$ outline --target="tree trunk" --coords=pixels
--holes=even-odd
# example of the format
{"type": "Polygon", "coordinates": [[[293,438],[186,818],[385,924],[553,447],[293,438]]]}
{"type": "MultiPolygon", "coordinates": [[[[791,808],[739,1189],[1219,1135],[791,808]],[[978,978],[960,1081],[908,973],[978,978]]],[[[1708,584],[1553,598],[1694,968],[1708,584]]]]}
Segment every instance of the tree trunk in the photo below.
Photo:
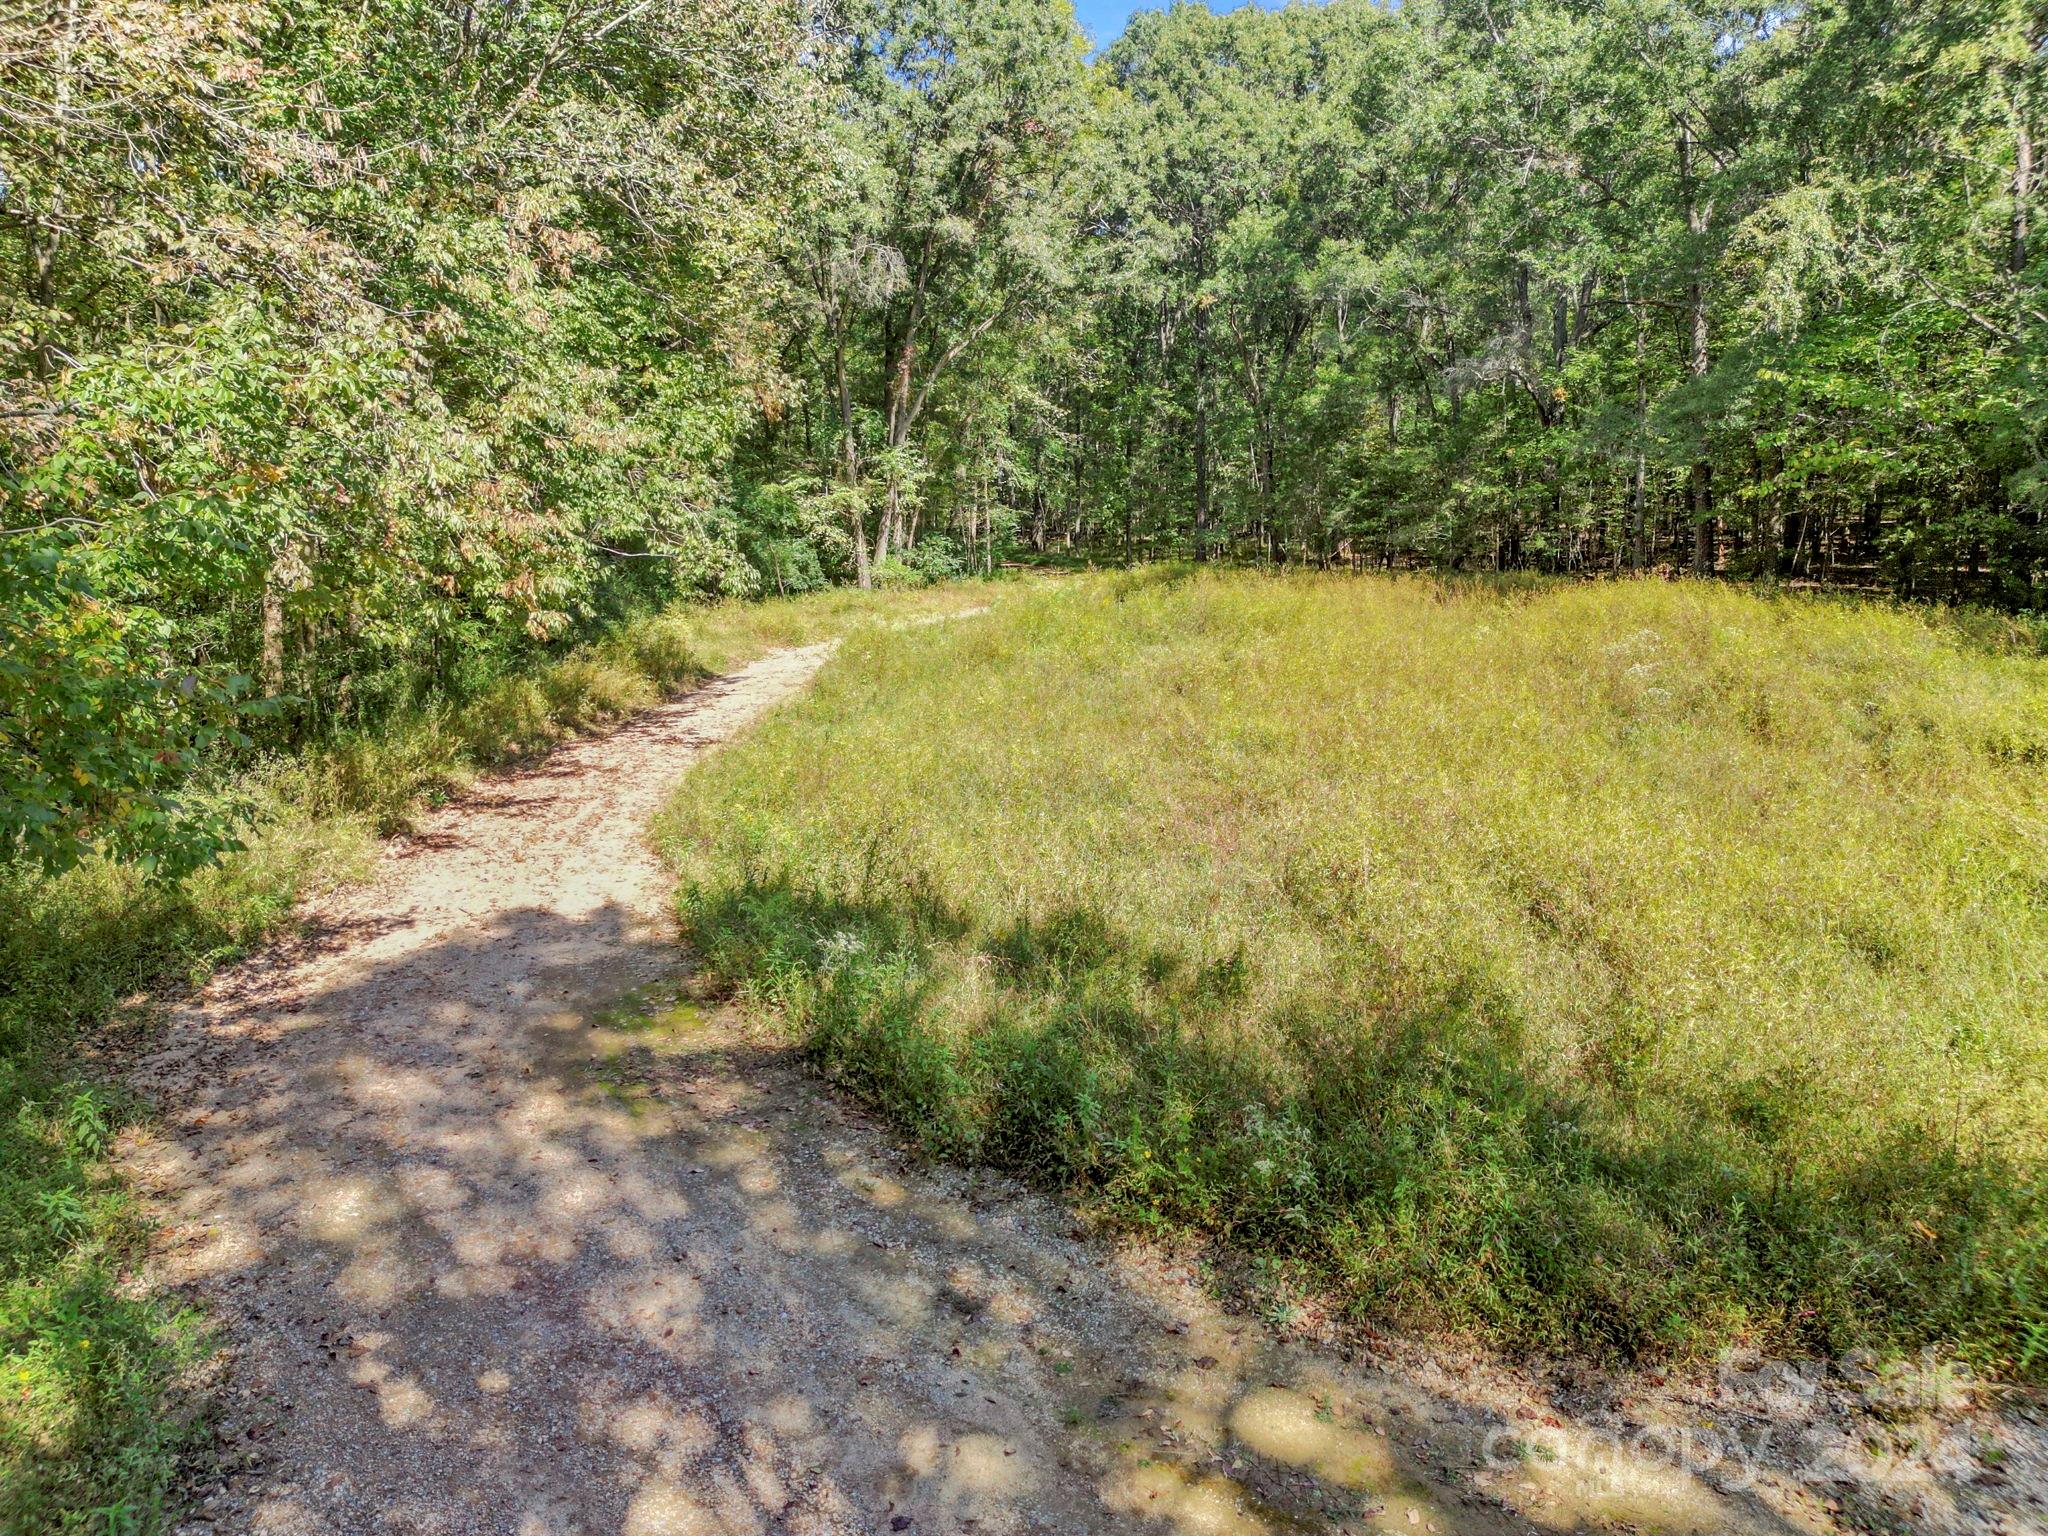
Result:
{"type": "Polygon", "coordinates": [[[902,505],[897,454],[907,440],[912,418],[912,381],[918,349],[918,335],[922,320],[928,265],[921,259],[919,280],[913,292],[901,342],[890,361],[884,436],[890,453],[887,469],[889,484],[874,548],[873,563],[879,569],[889,558],[892,541],[896,541],[901,527],[902,505]]]}
{"type": "Polygon", "coordinates": [[[1277,564],[1280,560],[1280,539],[1275,477],[1277,426],[1262,391],[1252,393],[1253,429],[1251,447],[1251,475],[1258,506],[1255,545],[1261,558],[1277,564]]]}
{"type": "Polygon", "coordinates": [[[1631,569],[1641,571],[1647,563],[1646,534],[1646,455],[1647,429],[1646,326],[1639,308],[1636,315],[1635,360],[1636,365],[1635,418],[1635,447],[1630,498],[1629,541],[1629,558],[1631,569]]]}
{"type": "Polygon", "coordinates": [[[1689,483],[1689,502],[1693,526],[1692,570],[1695,575],[1705,576],[1713,574],[1716,565],[1717,545],[1717,528],[1714,516],[1710,464],[1701,458],[1692,465],[1689,483]]]}
{"type": "Polygon", "coordinates": [[[2009,270],[2015,276],[2025,271],[2028,259],[2029,217],[2034,178],[2033,142],[2024,122],[2016,132],[2016,152],[2009,257],[2009,270]]]}
{"type": "Polygon", "coordinates": [[[295,575],[298,563],[288,544],[273,557],[265,578],[261,602],[260,678],[264,699],[276,699],[284,694],[286,685],[285,614],[284,596],[295,575]]]}
{"type": "MultiPolygon", "coordinates": [[[[47,378],[56,372],[59,347],[55,334],[47,327],[58,309],[58,261],[66,212],[60,197],[54,193],[45,218],[28,217],[26,235],[29,263],[29,293],[42,312],[34,318],[33,368],[38,377],[47,378]]],[[[54,64],[56,77],[53,83],[54,152],[61,162],[69,141],[74,56],[79,29],[79,0],[66,0],[54,64]]]]}
{"type": "Polygon", "coordinates": [[[1206,249],[1198,242],[1197,247],[1195,308],[1193,328],[1194,348],[1194,557],[1197,562],[1207,561],[1210,530],[1210,505],[1207,336],[1208,316],[1201,287],[1206,278],[1206,249]]]}
{"type": "Polygon", "coordinates": [[[840,472],[847,499],[847,508],[858,587],[868,590],[873,584],[873,575],[869,560],[859,491],[860,473],[858,446],[849,384],[843,319],[835,318],[834,339],[835,383],[841,430],[840,472]]]}
{"type": "MultiPolygon", "coordinates": [[[[1779,572],[1786,577],[1795,577],[1800,573],[1806,540],[1807,518],[1802,504],[1781,489],[1778,493],[1781,509],[1779,572]]],[[[1779,463],[1782,469],[1782,452],[1779,463]]]]}
{"type": "MultiPolygon", "coordinates": [[[[1687,371],[1695,381],[1704,378],[1709,366],[1709,339],[1707,297],[1702,272],[1703,244],[1708,225],[1707,214],[1700,201],[1695,178],[1696,144],[1690,123],[1684,123],[1679,142],[1680,176],[1686,225],[1691,241],[1685,299],[1687,330],[1687,371]]],[[[1712,468],[1703,443],[1692,466],[1689,483],[1690,512],[1693,524],[1692,568],[1695,575],[1711,575],[1715,566],[1716,531],[1713,513],[1712,468]]]]}
{"type": "Polygon", "coordinates": [[[900,513],[900,488],[894,478],[893,474],[887,489],[882,516],[879,522],[872,559],[873,566],[878,570],[887,563],[891,552],[892,539],[900,513]]]}

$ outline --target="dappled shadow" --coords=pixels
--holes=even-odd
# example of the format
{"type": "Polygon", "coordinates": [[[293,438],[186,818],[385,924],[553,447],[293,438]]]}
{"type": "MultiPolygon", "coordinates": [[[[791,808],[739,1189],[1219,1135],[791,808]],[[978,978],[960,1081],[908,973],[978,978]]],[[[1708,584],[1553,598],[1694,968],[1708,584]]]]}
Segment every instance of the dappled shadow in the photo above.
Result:
{"type": "MultiPolygon", "coordinates": [[[[1067,1233],[1056,1211],[999,1182],[962,1194],[919,1173],[780,1053],[748,1044],[677,996],[673,946],[619,908],[573,918],[522,908],[401,954],[340,970],[318,987],[255,986],[157,1066],[178,1103],[152,1172],[178,1195],[175,1269],[202,1286],[267,1375],[234,1423],[277,1463],[245,1509],[250,1530],[732,1531],[877,1529],[903,1518],[925,1531],[1092,1530],[1510,1529],[1482,1492],[1499,1422],[1454,1398],[1385,1388],[1276,1351],[1257,1329],[1190,1317],[1067,1233]]],[[[1675,1478],[1650,1490],[1669,1529],[1730,1528],[1675,1478]]],[[[1566,1489],[1546,1501],[1578,1518],[1589,1491],[1566,1489]]]]}
{"type": "MultiPolygon", "coordinates": [[[[1518,1032],[1490,1021],[1483,993],[1452,986],[1378,1028],[1263,1009],[1248,1027],[1228,1011],[1249,989],[1242,952],[1202,961],[1141,943],[1097,908],[1072,903],[984,927],[911,869],[879,869],[858,896],[816,890],[766,870],[690,893],[686,912],[719,976],[771,979],[828,1074],[883,1108],[928,1150],[1017,1173],[1048,1190],[1091,1189],[1091,1204],[1125,1217],[1224,1232],[1235,1253],[1300,1261],[1293,1278],[1369,1294],[1433,1268],[1438,1290],[1414,1303],[1454,1313],[1481,1287],[1506,1324],[1562,1298],[1608,1320],[1617,1349],[1647,1343],[1644,1323],[1668,1323],[1686,1279],[1674,1257],[1692,1243],[1733,1262],[1753,1234],[1737,1224],[1750,1208],[1783,1222],[1794,1199],[1818,1199],[1767,1154],[1734,1160],[1706,1126],[1631,1123],[1619,1136],[1589,1103],[1533,1081],[1518,1032]],[[1645,1275],[1638,1255],[1605,1251],[1602,1220],[1623,1204],[1669,1238],[1658,1272],[1645,1275]]],[[[1984,1503],[1962,1430],[1939,1455],[1881,1466],[1864,1451],[1853,1404],[1837,1412],[1818,1396],[1763,1414],[1714,1385],[1606,1397],[1591,1420],[1533,1383],[1520,1381],[1540,1406],[1512,1424],[1498,1394],[1437,1390],[1405,1427],[1450,1418],[1465,1449],[1424,1454],[1428,1465],[1460,1467],[1523,1513],[1621,1522],[1654,1513],[1669,1528],[1738,1529],[1742,1517],[1708,1495],[1768,1480],[1770,1505],[1803,1507],[1810,1486],[1854,1487],[1873,1506],[1962,1511],[1984,1503]]],[[[1243,1418],[1304,1426],[1297,1387],[1292,1401],[1264,1396],[1223,1412],[1197,1377],[1151,1405],[1162,1422],[1207,1424],[1204,1443],[1253,1440],[1243,1418]]],[[[1886,1188],[1925,1188],[1939,1152],[1885,1143],[1848,1174],[1886,1188]]],[[[1294,1444],[1340,1443],[1323,1402],[1294,1444]]],[[[1849,1199],[1874,1222],[1891,1219],[1873,1196],[1849,1199]]],[[[1387,1468],[1367,1457],[1372,1487],[1389,1487],[1387,1468]]]]}
{"type": "Polygon", "coordinates": [[[1303,978],[1241,944],[1204,954],[1199,937],[1136,934],[1101,904],[1074,901],[1029,911],[971,910],[916,865],[875,856],[860,878],[821,888],[764,862],[688,893],[689,925],[714,975],[783,988],[816,1056],[942,1155],[968,1155],[1064,1192],[1083,1185],[1258,1252],[1300,1260],[1348,1298],[1409,1315],[1477,1321],[1512,1343],[1575,1341],[1611,1357],[1659,1358],[1687,1320],[1747,1315],[1755,1337],[1825,1354],[1860,1308],[1917,1321],[1927,1338],[2026,1289],[2025,1266],[1999,1245],[2038,1224],[2040,1179],[2027,1163],[1957,1143],[1943,1095],[1890,1134],[1821,1140],[1816,1130],[1847,1114],[1838,1090],[1805,1066],[1677,1080],[1657,1064],[1668,1025],[1647,1007],[1597,1008],[1563,1049],[1482,964],[1432,952],[1422,966],[1385,961],[1368,933],[1348,937],[1341,957],[1303,978]],[[1936,1243],[1926,1221],[1955,1235],[1936,1243]]]}
{"type": "MultiPolygon", "coordinates": [[[[164,1109],[161,1130],[129,1157],[167,1208],[157,1269],[205,1298],[240,1362],[223,1432],[231,1461],[255,1458],[209,1509],[215,1529],[269,1533],[505,1533],[976,1532],[1562,1531],[1628,1522],[1677,1532],[1788,1529],[1649,1458],[1522,1460],[1508,1422],[1458,1386],[1347,1366],[1226,1318],[1170,1270],[1081,1239],[1062,1210],[1001,1177],[923,1168],[790,1058],[694,1003],[637,828],[711,726],[675,712],[483,789],[422,829],[430,837],[308,934],[224,975],[135,1073],[164,1109]]],[[[1013,935],[1008,964],[1056,963],[1090,934],[1013,935]]]]}

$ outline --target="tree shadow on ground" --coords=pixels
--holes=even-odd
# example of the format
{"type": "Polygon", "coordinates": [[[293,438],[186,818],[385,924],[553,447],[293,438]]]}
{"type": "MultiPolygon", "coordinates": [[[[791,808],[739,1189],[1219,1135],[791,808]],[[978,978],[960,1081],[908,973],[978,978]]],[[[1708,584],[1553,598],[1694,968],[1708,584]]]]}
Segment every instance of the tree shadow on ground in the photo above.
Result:
{"type": "Polygon", "coordinates": [[[202,1026],[188,1020],[148,1069],[170,1111],[165,1133],[137,1159],[175,1204],[166,1269],[201,1289],[257,1373],[227,1421],[231,1437],[263,1448],[270,1467],[232,1496],[251,1531],[727,1532],[848,1530],[1229,1532],[1390,1529],[1485,1532],[1617,1524],[1651,1509],[1669,1530],[1786,1529],[1657,1461],[1589,1441],[1566,1463],[1531,1464],[1508,1424],[1467,1396],[1346,1370],[1223,1317],[1168,1277],[1076,1237],[1062,1211],[1005,1180],[923,1170],[781,1051],[678,999],[674,945],[610,905],[577,919],[528,908],[409,948],[402,924],[336,935],[245,969],[202,1026]]]}

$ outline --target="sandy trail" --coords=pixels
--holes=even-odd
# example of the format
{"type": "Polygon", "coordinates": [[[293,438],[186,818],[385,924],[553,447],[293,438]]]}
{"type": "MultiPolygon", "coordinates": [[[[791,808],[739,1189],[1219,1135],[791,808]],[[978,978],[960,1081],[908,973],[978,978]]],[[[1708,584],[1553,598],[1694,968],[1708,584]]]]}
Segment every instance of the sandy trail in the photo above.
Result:
{"type": "Polygon", "coordinates": [[[167,1215],[156,1269],[206,1300],[231,1347],[223,1478],[189,1531],[637,1536],[758,1533],[1261,1532],[1787,1531],[1801,1527],[1643,1457],[1611,1458],[1569,1426],[1547,1432],[1571,1454],[1517,1457],[1514,1439],[1547,1433],[1457,1372],[1349,1365],[1222,1314],[1175,1265],[1083,1239],[1061,1209],[1000,1180],[924,1168],[783,1054],[686,1001],[664,874],[643,840],[645,823],[696,757],[801,688],[829,654],[824,647],[778,653],[531,770],[488,781],[385,852],[374,880],[320,902],[304,936],[224,973],[175,1020],[137,1075],[165,1110],[160,1129],[127,1152],[167,1215]]]}

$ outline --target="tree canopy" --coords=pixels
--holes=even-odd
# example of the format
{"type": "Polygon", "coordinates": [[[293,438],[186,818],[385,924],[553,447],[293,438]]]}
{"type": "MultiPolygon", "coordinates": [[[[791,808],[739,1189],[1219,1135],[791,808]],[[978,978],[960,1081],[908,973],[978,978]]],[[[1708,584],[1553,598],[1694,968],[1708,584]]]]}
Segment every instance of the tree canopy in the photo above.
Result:
{"type": "Polygon", "coordinates": [[[2048,12],[2037,0],[1846,0],[1755,8],[1687,0],[1417,0],[1144,11],[1092,61],[1066,0],[549,0],[513,8],[460,0],[25,0],[0,18],[0,627],[0,842],[55,864],[97,845],[173,866],[207,856],[232,818],[182,791],[199,765],[451,695],[657,600],[909,580],[995,562],[1000,551],[1588,572],[1663,569],[1824,582],[2038,609],[2048,580],[2048,244],[2038,227],[2048,12]]]}

